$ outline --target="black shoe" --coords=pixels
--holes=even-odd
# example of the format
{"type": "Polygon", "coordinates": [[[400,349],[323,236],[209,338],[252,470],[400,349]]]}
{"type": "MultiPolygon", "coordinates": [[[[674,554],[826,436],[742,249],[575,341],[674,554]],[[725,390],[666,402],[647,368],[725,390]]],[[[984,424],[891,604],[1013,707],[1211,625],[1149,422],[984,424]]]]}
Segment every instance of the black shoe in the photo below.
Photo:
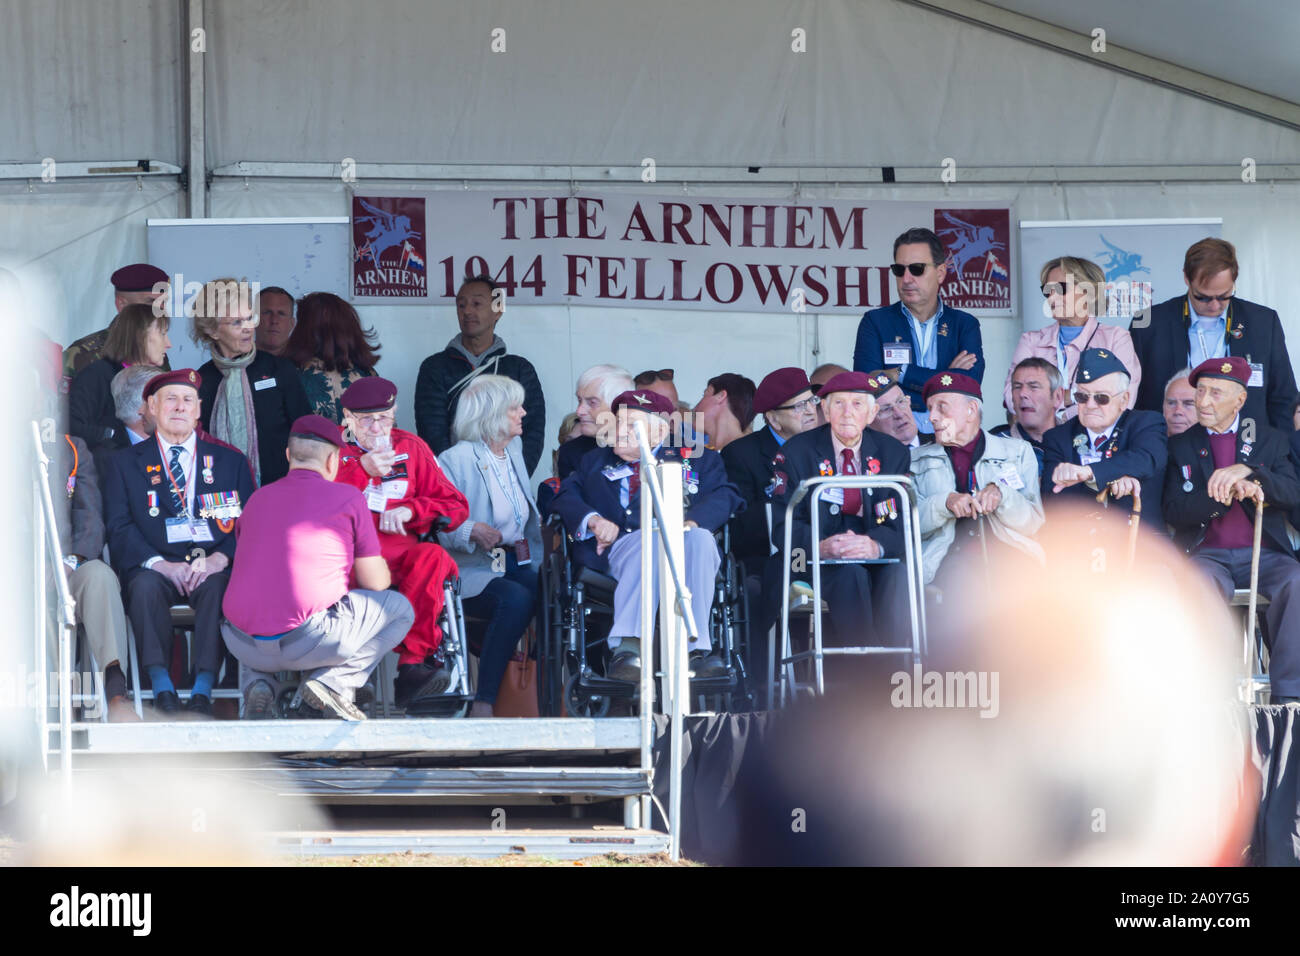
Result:
{"type": "Polygon", "coordinates": [[[181,708],[179,697],[175,691],[161,691],[155,694],[153,705],[154,711],[169,717],[178,714],[181,708]]]}
{"type": "Polygon", "coordinates": [[[213,707],[212,702],[209,696],[202,694],[192,694],[187,704],[186,708],[188,712],[202,717],[212,717],[213,713],[213,707]]]}
{"type": "Polygon", "coordinates": [[[641,681],[641,660],[638,652],[630,650],[616,652],[606,668],[606,675],[609,679],[637,683],[641,681]]]}
{"type": "Polygon", "coordinates": [[[700,650],[690,651],[689,658],[689,672],[691,678],[697,679],[719,678],[728,676],[728,668],[719,652],[708,654],[700,650]]]}
{"type": "Polygon", "coordinates": [[[399,665],[398,674],[394,681],[394,695],[396,705],[403,709],[428,698],[439,696],[447,691],[451,683],[451,673],[445,664],[435,665],[430,658],[423,663],[403,665],[399,665]]]}
{"type": "Polygon", "coordinates": [[[257,680],[252,683],[244,693],[244,707],[243,720],[263,720],[272,719],[275,715],[275,691],[267,681],[257,680]]]}

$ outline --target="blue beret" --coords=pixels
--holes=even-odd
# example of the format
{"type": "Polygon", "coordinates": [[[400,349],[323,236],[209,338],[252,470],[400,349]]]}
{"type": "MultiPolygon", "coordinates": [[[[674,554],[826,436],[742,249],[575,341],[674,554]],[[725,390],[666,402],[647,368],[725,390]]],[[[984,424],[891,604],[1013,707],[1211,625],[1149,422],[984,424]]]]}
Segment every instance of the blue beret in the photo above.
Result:
{"type": "Polygon", "coordinates": [[[1106,375],[1118,372],[1126,374],[1130,374],[1128,370],[1110,350],[1096,348],[1083,351],[1076,371],[1075,382],[1090,383],[1106,375]]]}

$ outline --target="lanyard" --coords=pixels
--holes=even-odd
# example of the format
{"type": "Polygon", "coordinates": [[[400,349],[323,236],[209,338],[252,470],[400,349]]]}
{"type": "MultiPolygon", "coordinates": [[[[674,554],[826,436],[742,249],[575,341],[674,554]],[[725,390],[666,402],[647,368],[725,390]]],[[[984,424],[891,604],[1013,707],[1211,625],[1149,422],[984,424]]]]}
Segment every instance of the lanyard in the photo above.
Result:
{"type": "MultiPolygon", "coordinates": [[[[163,470],[167,473],[169,482],[173,490],[181,501],[183,514],[187,519],[191,519],[190,509],[190,490],[192,486],[195,468],[193,466],[187,471],[185,488],[183,490],[177,485],[171,473],[168,461],[168,457],[164,450],[160,436],[155,432],[155,436],[163,462],[163,470]]],[[[194,456],[197,458],[197,444],[194,456]]]]}
{"type": "MultiPolygon", "coordinates": [[[[1189,366],[1193,367],[1212,358],[1224,357],[1229,354],[1228,338],[1232,330],[1231,300],[1226,307],[1224,315],[1216,318],[1222,318],[1225,322],[1224,336],[1222,341],[1223,349],[1223,355],[1210,355],[1203,334],[1199,328],[1195,330],[1201,352],[1200,361],[1191,361],[1189,341],[1189,366]]],[[[1189,308],[1188,300],[1184,297],[1182,317],[1190,330],[1192,323],[1189,308]]],[[[1216,342],[1216,352],[1218,351],[1216,342]]]]}
{"type": "Polygon", "coordinates": [[[506,460],[507,474],[504,478],[498,466],[496,457],[488,447],[488,458],[495,478],[499,486],[508,497],[514,518],[519,530],[520,535],[524,537],[526,530],[526,515],[522,513],[515,487],[516,483],[512,478],[512,471],[508,456],[506,460]]]}
{"type": "Polygon", "coordinates": [[[73,465],[66,483],[66,490],[68,498],[72,498],[74,494],[76,485],[76,478],[79,465],[79,455],[75,444],[69,436],[65,434],[65,439],[72,451],[73,455],[73,465]]]}

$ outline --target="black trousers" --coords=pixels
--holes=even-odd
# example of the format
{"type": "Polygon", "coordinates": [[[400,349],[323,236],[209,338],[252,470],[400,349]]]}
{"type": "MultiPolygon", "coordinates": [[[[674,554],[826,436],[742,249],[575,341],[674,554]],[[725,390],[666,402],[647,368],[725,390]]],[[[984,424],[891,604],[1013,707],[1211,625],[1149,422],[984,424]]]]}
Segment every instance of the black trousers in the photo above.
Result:
{"type": "Polygon", "coordinates": [[[229,578],[227,571],[213,574],[188,596],[182,595],[167,577],[154,570],[140,567],[128,572],[123,588],[125,607],[134,632],[142,672],[156,666],[168,667],[170,663],[173,634],[170,609],[173,604],[189,604],[195,612],[192,652],[192,663],[195,674],[205,670],[217,674],[224,648],[220,630],[222,603],[229,578]]]}

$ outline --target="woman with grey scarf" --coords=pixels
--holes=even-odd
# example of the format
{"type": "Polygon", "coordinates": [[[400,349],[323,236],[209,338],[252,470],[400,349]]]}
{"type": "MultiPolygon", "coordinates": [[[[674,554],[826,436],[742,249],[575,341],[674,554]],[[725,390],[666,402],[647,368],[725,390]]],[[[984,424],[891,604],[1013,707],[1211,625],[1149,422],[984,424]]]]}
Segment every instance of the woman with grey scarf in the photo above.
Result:
{"type": "Polygon", "coordinates": [[[286,452],[290,427],[297,418],[312,412],[297,369],[291,362],[255,348],[254,337],[258,319],[256,287],[239,280],[228,278],[207,282],[193,303],[193,341],[210,349],[212,359],[201,367],[201,424],[208,433],[246,454],[259,487],[283,477],[288,471],[286,452]]]}

